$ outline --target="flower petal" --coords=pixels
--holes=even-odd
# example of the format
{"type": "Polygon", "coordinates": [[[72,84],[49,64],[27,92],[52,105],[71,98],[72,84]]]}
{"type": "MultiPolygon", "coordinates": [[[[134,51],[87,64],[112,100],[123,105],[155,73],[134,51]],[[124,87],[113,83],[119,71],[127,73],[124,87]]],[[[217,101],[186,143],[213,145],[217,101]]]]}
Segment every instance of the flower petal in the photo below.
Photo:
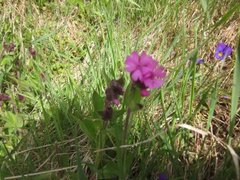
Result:
{"type": "Polygon", "coordinates": [[[204,59],[200,58],[198,59],[197,59],[196,63],[199,65],[204,63],[204,59]]]}
{"type": "Polygon", "coordinates": [[[136,70],[136,69],[139,64],[139,57],[137,52],[133,52],[129,57],[128,55],[125,62],[126,66],[126,71],[130,72],[131,73],[136,70]]]}
{"type": "Polygon", "coordinates": [[[151,59],[151,57],[149,56],[144,52],[143,51],[140,57],[140,64],[144,66],[149,64],[149,62],[151,59]]]}
{"type": "Polygon", "coordinates": [[[161,66],[157,68],[154,72],[155,76],[158,78],[165,78],[166,76],[166,72],[164,67],[161,66]]]}
{"type": "Polygon", "coordinates": [[[232,52],[232,48],[229,46],[227,46],[224,50],[225,56],[224,54],[225,57],[230,56],[232,52]]]}
{"type": "Polygon", "coordinates": [[[217,45],[216,52],[222,51],[226,48],[226,44],[224,43],[220,43],[217,45]]]}
{"type": "Polygon", "coordinates": [[[165,80],[157,79],[153,81],[153,90],[155,88],[159,88],[163,85],[164,81],[165,80]]]}
{"type": "Polygon", "coordinates": [[[141,82],[142,78],[142,74],[140,70],[137,70],[133,72],[131,77],[133,77],[131,78],[135,81],[140,80],[141,82]]]}

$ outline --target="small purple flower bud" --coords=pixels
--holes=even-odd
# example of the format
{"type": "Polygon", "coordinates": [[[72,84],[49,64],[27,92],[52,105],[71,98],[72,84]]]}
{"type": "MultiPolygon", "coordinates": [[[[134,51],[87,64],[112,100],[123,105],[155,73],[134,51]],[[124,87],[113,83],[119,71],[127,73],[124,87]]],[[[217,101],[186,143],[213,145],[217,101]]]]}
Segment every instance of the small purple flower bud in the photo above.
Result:
{"type": "Polygon", "coordinates": [[[111,119],[113,114],[113,110],[111,106],[107,106],[109,107],[105,107],[104,111],[102,112],[102,116],[103,120],[110,120],[111,119]]]}
{"type": "Polygon", "coordinates": [[[18,94],[18,98],[20,102],[23,102],[25,99],[26,98],[22,95],[18,94]]]}
{"type": "Polygon", "coordinates": [[[204,59],[200,58],[196,60],[198,61],[196,63],[199,65],[204,63],[204,59]]]}
{"type": "Polygon", "coordinates": [[[118,105],[119,107],[120,103],[119,99],[114,99],[113,102],[117,107],[118,105]]]}
{"type": "Polygon", "coordinates": [[[105,92],[106,96],[106,103],[107,105],[112,104],[118,105],[120,104],[120,100],[119,102],[118,97],[124,93],[124,91],[122,85],[123,84],[120,84],[119,80],[112,80],[109,86],[110,87],[107,87],[105,92]]]}
{"type": "Polygon", "coordinates": [[[30,53],[32,57],[36,57],[36,50],[31,47],[29,49],[29,53],[30,53]]]}
{"type": "Polygon", "coordinates": [[[9,95],[5,94],[6,93],[1,93],[0,96],[0,101],[9,101],[10,99],[9,95]]]}
{"type": "Polygon", "coordinates": [[[150,95],[150,92],[146,89],[141,89],[141,91],[140,92],[142,97],[145,97],[150,95]]]}
{"type": "Polygon", "coordinates": [[[110,85],[114,93],[119,95],[123,95],[124,91],[121,83],[117,80],[112,80],[111,83],[111,85],[110,85]]]}
{"type": "Polygon", "coordinates": [[[16,46],[12,43],[10,43],[9,46],[9,52],[13,52],[15,47],[16,46]]]}
{"type": "Polygon", "coordinates": [[[15,47],[14,43],[6,44],[8,43],[4,42],[3,45],[4,50],[7,52],[13,52],[15,47]]]}

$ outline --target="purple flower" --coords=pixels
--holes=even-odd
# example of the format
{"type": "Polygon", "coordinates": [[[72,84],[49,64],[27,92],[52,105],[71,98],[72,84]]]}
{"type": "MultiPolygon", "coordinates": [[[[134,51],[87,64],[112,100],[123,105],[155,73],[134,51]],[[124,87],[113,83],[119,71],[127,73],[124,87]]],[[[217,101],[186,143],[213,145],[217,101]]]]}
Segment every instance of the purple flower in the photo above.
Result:
{"type": "Polygon", "coordinates": [[[167,176],[163,173],[160,173],[159,176],[159,180],[167,180],[167,176]]]}
{"type": "Polygon", "coordinates": [[[214,56],[215,56],[216,59],[221,60],[222,60],[231,55],[232,51],[232,48],[226,44],[224,43],[219,43],[217,47],[216,46],[216,51],[214,56]]]}
{"type": "Polygon", "coordinates": [[[166,72],[164,67],[158,65],[158,62],[144,52],[140,55],[136,52],[133,52],[131,55],[127,56],[125,63],[126,65],[126,71],[130,73],[131,74],[131,78],[134,82],[140,86],[142,96],[148,96],[150,93],[146,90],[149,89],[153,89],[161,87],[164,82],[164,78],[166,77],[166,72]]]}
{"type": "Polygon", "coordinates": [[[204,63],[204,59],[200,58],[198,59],[197,59],[196,63],[199,65],[204,63]]]}

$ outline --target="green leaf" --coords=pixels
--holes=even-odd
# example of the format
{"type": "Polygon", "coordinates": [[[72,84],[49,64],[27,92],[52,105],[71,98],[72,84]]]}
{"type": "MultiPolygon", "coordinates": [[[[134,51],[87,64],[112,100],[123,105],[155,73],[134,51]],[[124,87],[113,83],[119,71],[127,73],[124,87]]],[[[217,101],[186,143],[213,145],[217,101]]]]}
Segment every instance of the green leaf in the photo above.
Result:
{"type": "Polygon", "coordinates": [[[128,107],[132,110],[130,111],[135,111],[140,109],[139,105],[141,100],[140,89],[135,86],[134,86],[130,83],[127,88],[124,98],[124,106],[128,107]]]}
{"type": "Polygon", "coordinates": [[[240,61],[240,37],[238,40],[236,58],[234,73],[233,80],[232,90],[231,107],[231,113],[230,115],[231,119],[229,133],[230,138],[232,135],[235,122],[237,110],[238,109],[238,105],[240,94],[240,61]]]}
{"type": "Polygon", "coordinates": [[[97,137],[98,132],[101,127],[102,123],[102,121],[98,120],[94,120],[84,119],[86,120],[82,120],[79,122],[80,128],[89,138],[95,141],[97,137]]]}
{"type": "Polygon", "coordinates": [[[207,12],[208,8],[208,2],[205,0],[200,0],[201,4],[203,8],[204,12],[207,12]]]}
{"type": "Polygon", "coordinates": [[[240,9],[240,4],[238,3],[236,3],[226,14],[222,16],[222,17],[214,26],[213,31],[215,29],[222,24],[223,24],[229,20],[232,15],[240,9]]]}
{"type": "Polygon", "coordinates": [[[103,177],[101,178],[108,179],[113,179],[117,177],[118,172],[118,168],[117,164],[113,162],[110,162],[106,164],[103,168],[99,170],[101,172],[99,173],[100,175],[102,171],[103,174],[103,177]]]}
{"type": "Polygon", "coordinates": [[[131,0],[128,0],[128,2],[138,7],[139,8],[141,8],[139,4],[138,5],[135,1],[131,0]]]}
{"type": "Polygon", "coordinates": [[[8,65],[6,64],[11,64],[13,60],[13,56],[7,55],[9,56],[4,56],[1,62],[1,66],[8,65]]]}
{"type": "Polygon", "coordinates": [[[101,97],[95,90],[93,93],[92,100],[94,108],[94,111],[97,112],[102,111],[104,108],[104,97],[101,97]]]}
{"type": "Polygon", "coordinates": [[[217,101],[218,87],[218,81],[217,81],[214,88],[211,96],[211,100],[210,107],[208,115],[207,130],[210,128],[211,122],[213,118],[214,112],[214,110],[216,106],[217,101]]]}
{"type": "Polygon", "coordinates": [[[21,118],[18,116],[9,111],[7,112],[5,112],[5,118],[4,118],[6,122],[5,127],[5,128],[9,128],[10,129],[15,130],[22,127],[23,126],[23,122],[21,118]]]}
{"type": "Polygon", "coordinates": [[[77,169],[78,179],[85,180],[87,180],[87,178],[85,174],[84,173],[83,167],[82,166],[81,155],[80,155],[78,143],[76,143],[77,151],[77,169]]]}

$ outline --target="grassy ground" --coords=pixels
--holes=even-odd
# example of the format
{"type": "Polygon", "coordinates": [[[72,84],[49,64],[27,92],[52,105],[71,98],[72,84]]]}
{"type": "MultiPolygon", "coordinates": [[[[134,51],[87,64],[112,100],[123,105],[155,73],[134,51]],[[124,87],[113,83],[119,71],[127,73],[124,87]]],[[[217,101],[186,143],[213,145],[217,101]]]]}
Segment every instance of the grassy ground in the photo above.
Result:
{"type": "Polygon", "coordinates": [[[165,173],[169,179],[237,179],[240,148],[240,119],[238,101],[239,83],[238,70],[240,59],[236,57],[238,39],[240,31],[240,5],[237,0],[208,0],[193,1],[185,0],[172,1],[168,0],[99,0],[91,1],[69,0],[31,0],[0,0],[0,84],[1,92],[9,95],[10,99],[2,104],[0,111],[0,177],[8,179],[20,178],[24,175],[28,179],[158,179],[159,173],[165,173]],[[125,146],[121,147],[121,125],[125,115],[117,117],[105,126],[101,118],[96,111],[96,106],[102,106],[94,94],[98,93],[101,97],[105,97],[105,89],[110,79],[124,77],[126,82],[131,81],[124,69],[125,57],[135,50],[141,52],[143,50],[152,55],[167,69],[167,78],[163,87],[152,92],[150,96],[142,99],[143,109],[133,114],[131,121],[131,128],[125,146]],[[216,60],[213,55],[218,42],[225,42],[233,47],[233,55],[222,61],[216,60]],[[196,65],[188,59],[205,58],[205,64],[196,65]],[[10,52],[4,51],[4,42],[8,44],[13,43],[16,47],[10,52]]]}

